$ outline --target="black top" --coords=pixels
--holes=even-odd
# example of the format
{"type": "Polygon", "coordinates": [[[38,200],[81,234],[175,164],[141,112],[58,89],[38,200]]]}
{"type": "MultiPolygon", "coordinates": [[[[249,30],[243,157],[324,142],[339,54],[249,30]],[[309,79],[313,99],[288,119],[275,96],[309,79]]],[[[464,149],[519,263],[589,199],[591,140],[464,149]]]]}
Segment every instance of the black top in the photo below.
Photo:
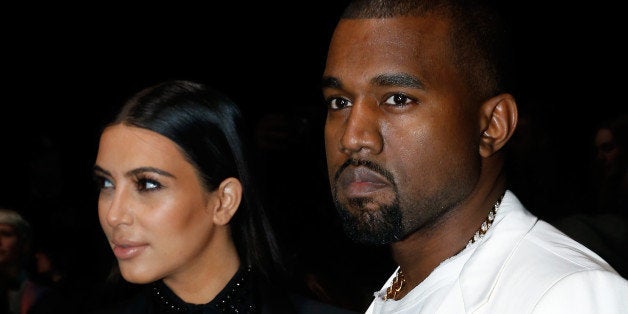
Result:
{"type": "Polygon", "coordinates": [[[110,310],[93,312],[96,314],[195,314],[221,314],[225,313],[250,314],[306,314],[315,313],[338,314],[346,314],[355,312],[343,309],[315,300],[291,293],[280,287],[262,284],[255,271],[249,267],[239,269],[221,292],[211,301],[205,304],[192,304],[184,302],[169,288],[161,280],[145,286],[138,294],[120,307],[110,310]]]}
{"type": "Polygon", "coordinates": [[[254,271],[250,267],[239,269],[234,276],[227,284],[223,290],[211,301],[205,304],[194,304],[186,303],[180,298],[169,288],[161,280],[148,285],[135,297],[122,307],[119,313],[127,313],[131,314],[146,313],[162,313],[181,314],[185,313],[204,314],[212,314],[233,313],[246,314],[267,313],[262,311],[262,298],[261,293],[257,287],[257,282],[254,271]]]}
{"type": "Polygon", "coordinates": [[[150,305],[154,311],[150,313],[196,313],[200,314],[213,313],[241,313],[245,314],[254,313],[260,313],[259,301],[259,297],[256,292],[251,267],[244,269],[239,269],[223,290],[211,301],[206,304],[192,304],[186,303],[177,296],[161,281],[156,282],[151,285],[150,292],[150,305]]]}

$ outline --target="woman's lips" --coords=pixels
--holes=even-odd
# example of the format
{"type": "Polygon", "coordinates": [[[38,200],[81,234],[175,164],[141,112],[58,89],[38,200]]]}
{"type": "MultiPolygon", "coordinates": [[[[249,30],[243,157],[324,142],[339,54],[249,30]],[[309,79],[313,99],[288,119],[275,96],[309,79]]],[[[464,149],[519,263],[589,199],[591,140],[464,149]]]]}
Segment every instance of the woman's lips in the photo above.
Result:
{"type": "Polygon", "coordinates": [[[120,244],[114,243],[112,248],[114,254],[118,260],[124,260],[133,258],[141,254],[147,246],[147,244],[120,244]]]}
{"type": "Polygon", "coordinates": [[[338,192],[341,192],[345,197],[350,198],[364,197],[372,193],[386,188],[390,188],[390,183],[380,174],[364,166],[349,166],[342,171],[337,181],[338,192]]]}

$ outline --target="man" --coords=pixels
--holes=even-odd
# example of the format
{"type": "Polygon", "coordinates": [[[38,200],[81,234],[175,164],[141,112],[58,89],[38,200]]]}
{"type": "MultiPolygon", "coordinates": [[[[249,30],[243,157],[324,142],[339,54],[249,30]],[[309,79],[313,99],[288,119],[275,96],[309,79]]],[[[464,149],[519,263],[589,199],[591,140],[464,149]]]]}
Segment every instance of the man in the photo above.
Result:
{"type": "Polygon", "coordinates": [[[375,296],[366,313],[625,313],[628,308],[628,281],[620,276],[599,256],[528,212],[507,187],[504,169],[504,149],[517,124],[517,105],[506,79],[508,58],[503,29],[493,11],[468,1],[380,1],[356,1],[349,5],[336,27],[329,48],[323,80],[323,94],[328,106],[325,135],[328,170],[333,197],[349,236],[359,242],[390,246],[393,257],[399,267],[375,296]]]}

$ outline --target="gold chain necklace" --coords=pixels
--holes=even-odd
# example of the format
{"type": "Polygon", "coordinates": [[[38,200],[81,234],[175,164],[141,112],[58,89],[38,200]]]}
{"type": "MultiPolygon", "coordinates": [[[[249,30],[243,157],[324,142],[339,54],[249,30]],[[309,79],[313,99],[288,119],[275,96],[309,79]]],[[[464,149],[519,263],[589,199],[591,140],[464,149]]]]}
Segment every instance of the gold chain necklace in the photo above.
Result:
{"type": "Polygon", "coordinates": [[[468,242],[466,246],[467,247],[476,242],[484,236],[492,224],[495,218],[495,216],[500,204],[503,197],[503,194],[494,204],[487,216],[487,217],[480,227],[471,238],[468,242]]]}
{"type": "Polygon", "coordinates": [[[384,296],[384,300],[393,299],[391,300],[396,300],[396,298],[397,294],[401,291],[404,286],[406,281],[403,273],[401,269],[399,269],[391,284],[387,289],[386,291],[386,295],[384,296]]]}
{"type": "MultiPolygon", "coordinates": [[[[496,213],[503,197],[503,194],[494,204],[483,223],[482,223],[480,227],[471,238],[468,242],[466,246],[467,247],[481,239],[486,233],[492,224],[495,218],[496,213]]],[[[397,296],[401,291],[405,285],[406,281],[403,272],[400,267],[398,271],[391,284],[386,290],[386,294],[383,299],[385,301],[389,299],[397,300],[397,296]]]]}

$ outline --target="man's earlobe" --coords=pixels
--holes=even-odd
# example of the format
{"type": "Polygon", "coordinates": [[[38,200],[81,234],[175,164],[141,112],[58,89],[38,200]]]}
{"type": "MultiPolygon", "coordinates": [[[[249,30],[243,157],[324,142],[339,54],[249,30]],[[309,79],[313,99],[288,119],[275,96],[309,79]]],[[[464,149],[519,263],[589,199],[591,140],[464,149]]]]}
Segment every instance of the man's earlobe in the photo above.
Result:
{"type": "Polygon", "coordinates": [[[517,124],[518,114],[517,105],[513,96],[509,94],[499,94],[483,103],[481,110],[480,125],[480,141],[479,152],[482,157],[488,157],[501,149],[506,144],[513,134],[517,124]]]}

